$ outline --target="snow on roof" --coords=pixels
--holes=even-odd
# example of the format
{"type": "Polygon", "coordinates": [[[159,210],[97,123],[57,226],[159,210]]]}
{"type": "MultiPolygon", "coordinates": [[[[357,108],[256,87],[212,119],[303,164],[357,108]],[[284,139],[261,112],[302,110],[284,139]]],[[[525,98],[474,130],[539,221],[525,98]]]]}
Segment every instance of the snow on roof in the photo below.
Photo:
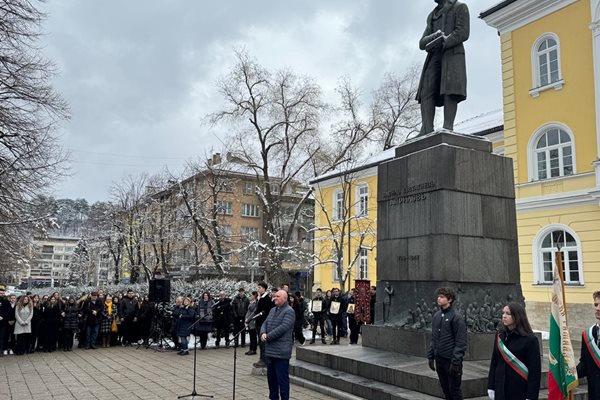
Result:
{"type": "Polygon", "coordinates": [[[309,183],[312,184],[320,182],[343,174],[347,174],[374,166],[379,164],[394,157],[395,155],[395,147],[379,152],[370,156],[363,161],[358,163],[353,167],[347,170],[339,170],[337,169],[311,179],[309,183]]]}
{"type": "Polygon", "coordinates": [[[466,119],[455,124],[454,128],[455,132],[474,135],[481,135],[489,132],[489,131],[503,126],[503,109],[497,109],[495,110],[489,111],[466,119]]]}

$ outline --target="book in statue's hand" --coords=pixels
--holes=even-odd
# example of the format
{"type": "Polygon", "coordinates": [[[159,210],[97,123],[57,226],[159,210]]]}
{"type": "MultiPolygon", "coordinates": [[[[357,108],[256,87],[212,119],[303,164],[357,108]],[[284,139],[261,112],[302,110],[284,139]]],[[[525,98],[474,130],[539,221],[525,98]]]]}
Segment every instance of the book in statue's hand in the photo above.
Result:
{"type": "Polygon", "coordinates": [[[438,46],[441,47],[443,43],[444,39],[444,35],[442,34],[441,34],[426,44],[425,49],[427,51],[431,50],[438,47],[438,46]]]}

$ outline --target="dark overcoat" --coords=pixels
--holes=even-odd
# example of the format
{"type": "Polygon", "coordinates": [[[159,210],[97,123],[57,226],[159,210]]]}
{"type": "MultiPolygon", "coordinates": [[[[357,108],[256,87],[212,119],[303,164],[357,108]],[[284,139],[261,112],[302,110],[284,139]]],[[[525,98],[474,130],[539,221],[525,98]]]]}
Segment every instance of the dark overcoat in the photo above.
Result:
{"type": "Polygon", "coordinates": [[[186,337],[190,335],[191,331],[191,327],[194,322],[196,318],[196,311],[193,307],[189,306],[182,306],[179,310],[179,317],[177,321],[177,327],[176,332],[178,337],[186,337]]]}
{"type": "Polygon", "coordinates": [[[514,332],[501,332],[500,337],[504,342],[505,346],[529,369],[528,381],[524,379],[507,364],[498,349],[496,340],[494,346],[488,377],[488,389],[495,390],[495,400],[537,400],[539,396],[541,373],[541,358],[539,348],[539,343],[537,337],[533,335],[522,336],[514,332]]]}
{"type": "MultiPolygon", "coordinates": [[[[582,334],[581,354],[579,363],[577,366],[577,373],[579,378],[587,377],[588,395],[590,400],[600,400],[600,369],[596,364],[589,351],[582,334]]],[[[598,341],[598,326],[595,326],[592,333],[595,340],[598,341]]]]}
{"type": "Polygon", "coordinates": [[[213,309],[214,301],[211,299],[206,301],[201,299],[198,303],[197,310],[196,310],[199,320],[194,330],[196,332],[211,332],[213,328],[213,309]]]}
{"type": "MultiPolygon", "coordinates": [[[[454,95],[458,102],[465,100],[467,95],[467,81],[464,42],[469,38],[470,28],[469,12],[466,4],[453,0],[447,0],[442,13],[442,21],[443,31],[448,37],[443,47],[443,53],[441,65],[441,78],[439,95],[436,99],[436,106],[443,106],[443,95],[454,95]]],[[[426,98],[432,94],[424,92],[425,80],[432,78],[426,73],[433,54],[428,52],[423,68],[416,98],[420,103],[422,98],[426,98]]],[[[421,49],[425,51],[428,41],[427,37],[434,33],[433,27],[434,9],[427,18],[427,25],[419,44],[421,49]]]]}

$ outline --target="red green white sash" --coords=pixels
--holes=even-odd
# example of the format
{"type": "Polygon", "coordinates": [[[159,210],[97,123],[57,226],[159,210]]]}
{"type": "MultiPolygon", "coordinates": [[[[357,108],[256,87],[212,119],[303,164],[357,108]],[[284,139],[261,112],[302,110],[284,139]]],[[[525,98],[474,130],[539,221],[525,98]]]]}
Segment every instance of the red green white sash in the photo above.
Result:
{"type": "Polygon", "coordinates": [[[593,336],[593,330],[594,326],[584,330],[583,335],[584,341],[592,358],[598,367],[600,368],[600,349],[597,344],[593,336]]]}
{"type": "Polygon", "coordinates": [[[528,369],[523,362],[518,359],[505,345],[500,338],[500,334],[497,337],[497,346],[500,353],[504,359],[507,364],[520,376],[527,381],[528,379],[528,369]]]}

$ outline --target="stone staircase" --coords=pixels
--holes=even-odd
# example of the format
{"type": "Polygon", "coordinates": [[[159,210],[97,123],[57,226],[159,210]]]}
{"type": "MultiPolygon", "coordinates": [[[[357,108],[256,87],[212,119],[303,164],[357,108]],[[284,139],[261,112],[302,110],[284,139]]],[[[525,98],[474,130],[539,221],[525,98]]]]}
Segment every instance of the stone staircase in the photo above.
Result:
{"type": "MultiPolygon", "coordinates": [[[[436,373],[430,370],[426,358],[419,357],[359,346],[342,345],[340,346],[316,346],[296,348],[296,359],[291,361],[290,370],[294,383],[309,387],[315,390],[323,389],[323,393],[345,400],[356,399],[401,400],[435,400],[443,397],[436,373]]],[[[487,378],[489,361],[466,361],[463,368],[462,390],[465,399],[487,399],[487,378]]],[[[546,383],[547,379],[547,358],[542,363],[542,389],[539,399],[547,399],[546,383]]],[[[579,389],[574,398],[578,400],[587,400],[587,391],[579,389]]]]}

